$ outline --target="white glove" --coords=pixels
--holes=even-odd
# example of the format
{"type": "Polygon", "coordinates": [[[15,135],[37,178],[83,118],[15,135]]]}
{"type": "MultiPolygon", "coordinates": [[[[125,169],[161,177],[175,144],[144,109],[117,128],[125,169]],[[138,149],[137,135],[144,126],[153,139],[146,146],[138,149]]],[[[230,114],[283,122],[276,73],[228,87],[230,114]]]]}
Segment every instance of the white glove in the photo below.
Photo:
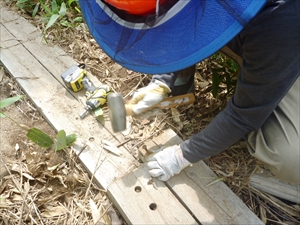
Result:
{"type": "Polygon", "coordinates": [[[181,170],[190,165],[191,165],[191,163],[183,157],[183,154],[181,149],[180,146],[176,145],[164,149],[153,156],[147,159],[147,161],[146,165],[149,170],[149,172],[152,177],[156,177],[160,180],[162,181],[166,181],[175,174],[177,174],[181,172],[181,170]]]}
{"type": "Polygon", "coordinates": [[[171,90],[166,84],[160,81],[156,80],[152,82],[147,86],[140,89],[134,94],[132,98],[125,107],[126,107],[127,114],[132,115],[138,115],[150,109],[155,105],[162,101],[164,97],[166,97],[169,92],[170,94],[171,90]]]}

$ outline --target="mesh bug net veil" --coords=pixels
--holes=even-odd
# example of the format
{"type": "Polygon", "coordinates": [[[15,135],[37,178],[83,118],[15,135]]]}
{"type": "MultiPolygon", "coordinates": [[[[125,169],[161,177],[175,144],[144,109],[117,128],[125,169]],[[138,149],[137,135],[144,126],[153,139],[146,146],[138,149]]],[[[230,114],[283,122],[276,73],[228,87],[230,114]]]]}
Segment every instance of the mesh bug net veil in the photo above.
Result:
{"type": "Polygon", "coordinates": [[[266,2],[265,0],[165,0],[159,6],[153,14],[142,16],[130,15],[107,4],[103,1],[99,0],[79,0],[82,13],[86,23],[92,35],[103,50],[115,61],[126,68],[143,73],[164,73],[178,71],[194,64],[208,57],[222,47],[230,40],[253,18],[266,2]]]}

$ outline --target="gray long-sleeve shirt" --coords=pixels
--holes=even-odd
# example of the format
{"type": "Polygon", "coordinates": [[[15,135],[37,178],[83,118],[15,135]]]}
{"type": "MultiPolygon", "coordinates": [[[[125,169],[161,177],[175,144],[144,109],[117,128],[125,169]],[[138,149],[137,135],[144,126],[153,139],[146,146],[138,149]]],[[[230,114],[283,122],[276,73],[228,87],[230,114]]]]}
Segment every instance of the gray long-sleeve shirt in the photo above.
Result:
{"type": "MultiPolygon", "coordinates": [[[[225,109],[217,115],[207,127],[181,144],[184,156],[188,160],[193,163],[208,157],[215,155],[224,150],[242,138],[248,133],[256,130],[261,127],[264,122],[276,107],[298,77],[300,73],[300,0],[270,0],[265,6],[236,37],[227,44],[230,49],[241,56],[243,60],[235,92],[225,109]]],[[[172,88],[176,76],[176,72],[172,74],[158,75],[154,75],[152,79],[158,79],[164,82],[172,88]]]]}

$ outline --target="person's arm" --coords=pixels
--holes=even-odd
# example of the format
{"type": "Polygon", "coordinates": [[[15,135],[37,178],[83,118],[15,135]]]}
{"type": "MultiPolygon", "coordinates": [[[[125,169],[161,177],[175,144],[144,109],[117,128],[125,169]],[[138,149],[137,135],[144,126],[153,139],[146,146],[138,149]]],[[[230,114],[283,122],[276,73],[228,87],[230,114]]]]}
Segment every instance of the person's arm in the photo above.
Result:
{"type": "Polygon", "coordinates": [[[206,128],[181,144],[184,157],[191,162],[196,162],[203,159],[217,154],[242,138],[250,131],[254,131],[260,128],[299,76],[300,51],[299,46],[300,35],[299,24],[300,20],[299,15],[294,9],[299,7],[299,2],[288,1],[287,3],[280,4],[276,3],[271,7],[269,7],[250,23],[239,35],[240,40],[242,40],[243,64],[240,72],[234,96],[230,100],[226,108],[220,113],[214,119],[206,128]]]}
{"type": "Polygon", "coordinates": [[[175,81],[180,71],[178,71],[176,72],[169,73],[163,74],[154,74],[152,77],[152,78],[151,82],[154,82],[156,80],[163,82],[165,84],[172,90],[174,86],[175,81]]]}
{"type": "MultiPolygon", "coordinates": [[[[226,108],[215,117],[207,127],[197,134],[193,135],[190,139],[183,142],[180,146],[184,159],[188,162],[193,163],[217,154],[244,137],[248,132],[256,130],[262,126],[265,121],[288,91],[300,74],[300,45],[299,47],[300,33],[299,27],[300,20],[298,11],[299,7],[299,1],[282,1],[282,2],[271,3],[240,33],[238,38],[242,41],[241,45],[243,54],[243,65],[240,72],[234,96],[230,100],[226,108]]],[[[179,161],[174,149],[173,153],[168,151],[168,155],[175,155],[176,160],[163,160],[159,157],[156,158],[157,164],[161,166],[161,170],[165,172],[173,168],[174,161],[179,161]]],[[[152,168],[153,162],[150,161],[146,164],[150,170],[155,169],[158,179],[166,177],[157,171],[157,167],[152,168]]],[[[163,150],[158,152],[159,156],[164,156],[165,154],[163,150]]]]}

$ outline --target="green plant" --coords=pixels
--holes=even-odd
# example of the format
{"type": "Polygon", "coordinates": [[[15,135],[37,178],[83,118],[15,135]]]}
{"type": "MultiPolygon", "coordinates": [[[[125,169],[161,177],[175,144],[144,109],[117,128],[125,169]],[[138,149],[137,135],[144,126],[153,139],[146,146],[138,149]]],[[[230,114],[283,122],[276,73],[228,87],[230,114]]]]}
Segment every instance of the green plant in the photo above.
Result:
{"type": "Polygon", "coordinates": [[[212,75],[212,93],[215,98],[218,94],[218,91],[221,84],[226,84],[227,94],[233,93],[234,92],[237,80],[237,74],[239,71],[239,67],[237,63],[233,60],[223,55],[219,52],[215,53],[212,57],[213,62],[214,60],[214,66],[211,67],[212,75]]]}
{"type": "Polygon", "coordinates": [[[39,6],[38,1],[39,0],[17,0],[16,4],[19,9],[23,9],[24,10],[30,14],[31,14],[33,18],[34,17],[38,11],[39,6]]]}
{"type": "Polygon", "coordinates": [[[42,22],[47,24],[44,30],[44,33],[51,27],[55,25],[59,26],[70,27],[74,27],[83,21],[78,5],[78,0],[69,0],[65,2],[66,1],[60,0],[52,0],[50,6],[48,2],[44,2],[43,0],[40,0],[41,5],[43,10],[44,10],[45,14],[42,15],[42,22]],[[67,12],[68,10],[73,11],[74,16],[69,16],[67,12]]]}
{"type": "MultiPolygon", "coordinates": [[[[32,141],[38,145],[44,148],[49,148],[53,146],[54,144],[54,150],[57,151],[61,150],[71,145],[76,139],[77,138],[75,134],[67,135],[66,134],[64,130],[61,130],[57,133],[55,141],[50,138],[52,137],[50,137],[42,131],[37,128],[28,128],[27,126],[20,124],[16,121],[4,113],[4,112],[0,111],[0,117],[7,118],[9,119],[16,124],[21,128],[27,131],[27,132],[26,136],[32,141]]],[[[14,103],[24,97],[24,95],[20,95],[14,97],[3,99],[5,100],[0,101],[0,109],[1,109],[14,103]]]]}
{"type": "Polygon", "coordinates": [[[77,137],[76,134],[74,134],[66,135],[66,132],[63,130],[59,130],[56,136],[56,141],[54,146],[54,150],[57,151],[61,150],[69,146],[75,141],[77,137]]]}

